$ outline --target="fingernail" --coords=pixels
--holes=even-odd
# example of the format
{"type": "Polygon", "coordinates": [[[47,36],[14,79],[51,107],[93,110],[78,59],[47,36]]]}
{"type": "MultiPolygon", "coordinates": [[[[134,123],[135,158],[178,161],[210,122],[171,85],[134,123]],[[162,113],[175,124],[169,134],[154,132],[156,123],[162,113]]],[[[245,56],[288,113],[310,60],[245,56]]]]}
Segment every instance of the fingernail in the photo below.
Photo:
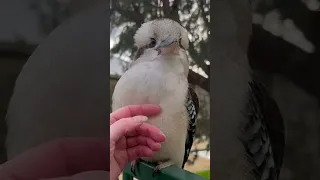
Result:
{"type": "Polygon", "coordinates": [[[141,119],[141,121],[145,122],[146,120],[147,122],[148,118],[147,116],[142,116],[141,119]]]}
{"type": "Polygon", "coordinates": [[[148,117],[146,116],[136,116],[132,117],[133,120],[139,123],[144,122],[148,120],[148,117]]]}
{"type": "Polygon", "coordinates": [[[161,144],[160,143],[156,143],[158,144],[158,148],[160,151],[161,147],[161,144]]]}
{"type": "Polygon", "coordinates": [[[165,137],[166,137],[164,133],[161,131],[159,132],[165,137]]]}

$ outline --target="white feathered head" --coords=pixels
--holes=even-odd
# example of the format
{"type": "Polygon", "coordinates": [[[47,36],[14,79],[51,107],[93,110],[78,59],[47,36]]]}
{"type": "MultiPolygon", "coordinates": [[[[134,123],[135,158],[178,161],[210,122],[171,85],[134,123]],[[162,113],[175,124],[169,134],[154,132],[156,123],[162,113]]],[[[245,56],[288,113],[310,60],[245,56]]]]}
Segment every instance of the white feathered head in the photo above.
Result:
{"type": "Polygon", "coordinates": [[[137,31],[134,37],[135,45],[138,49],[137,54],[136,52],[135,60],[139,59],[142,55],[146,54],[147,50],[152,50],[153,56],[156,54],[158,56],[172,56],[177,58],[170,58],[173,59],[180,60],[183,64],[185,69],[189,69],[189,63],[186,52],[189,46],[188,34],[187,30],[175,21],[170,19],[163,18],[161,19],[156,19],[145,23],[141,25],[141,26],[137,31]]]}

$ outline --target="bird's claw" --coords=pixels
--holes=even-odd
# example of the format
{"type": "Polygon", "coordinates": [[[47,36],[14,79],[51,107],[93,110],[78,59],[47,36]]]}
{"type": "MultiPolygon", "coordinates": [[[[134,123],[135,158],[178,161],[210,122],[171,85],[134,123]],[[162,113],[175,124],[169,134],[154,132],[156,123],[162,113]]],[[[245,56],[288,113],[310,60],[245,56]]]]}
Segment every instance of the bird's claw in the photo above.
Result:
{"type": "Polygon", "coordinates": [[[138,168],[139,160],[138,158],[137,160],[136,160],[132,162],[131,163],[131,171],[136,177],[136,169],[138,168]]]}
{"type": "Polygon", "coordinates": [[[135,168],[133,164],[132,162],[131,165],[131,171],[136,177],[135,168]]]}
{"type": "Polygon", "coordinates": [[[174,164],[172,161],[168,160],[168,161],[160,163],[159,165],[154,168],[152,175],[153,178],[155,174],[156,173],[160,171],[160,170],[168,167],[174,164]]]}
{"type": "Polygon", "coordinates": [[[155,173],[159,172],[160,170],[159,166],[155,167],[154,171],[153,169],[152,177],[154,177],[155,173]]]}

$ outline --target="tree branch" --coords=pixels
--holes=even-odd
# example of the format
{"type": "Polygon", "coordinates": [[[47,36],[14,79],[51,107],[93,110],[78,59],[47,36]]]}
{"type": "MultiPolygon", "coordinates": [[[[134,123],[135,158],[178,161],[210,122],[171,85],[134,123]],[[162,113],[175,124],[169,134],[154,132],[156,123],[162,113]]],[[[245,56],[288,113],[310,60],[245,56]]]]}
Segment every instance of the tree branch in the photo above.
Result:
{"type": "Polygon", "coordinates": [[[170,11],[169,2],[169,0],[162,0],[163,4],[163,9],[164,15],[168,15],[170,11]]]}
{"type": "Polygon", "coordinates": [[[170,18],[178,22],[179,24],[180,22],[180,20],[178,12],[179,10],[179,6],[181,2],[181,0],[174,0],[173,5],[172,3],[171,11],[169,15],[170,18]]]}
{"type": "Polygon", "coordinates": [[[189,83],[196,85],[197,85],[208,92],[210,92],[210,80],[209,78],[207,79],[191,70],[189,70],[189,72],[188,79],[189,83]]]}

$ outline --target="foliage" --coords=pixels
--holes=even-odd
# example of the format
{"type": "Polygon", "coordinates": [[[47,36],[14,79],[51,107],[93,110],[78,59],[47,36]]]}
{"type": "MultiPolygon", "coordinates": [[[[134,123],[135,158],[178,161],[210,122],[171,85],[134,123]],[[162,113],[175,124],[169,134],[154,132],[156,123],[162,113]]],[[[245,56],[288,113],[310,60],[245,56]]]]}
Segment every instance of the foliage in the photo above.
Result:
{"type": "Polygon", "coordinates": [[[210,179],[210,170],[205,170],[207,171],[202,171],[195,173],[198,174],[198,175],[203,177],[209,179],[210,179]]]}

